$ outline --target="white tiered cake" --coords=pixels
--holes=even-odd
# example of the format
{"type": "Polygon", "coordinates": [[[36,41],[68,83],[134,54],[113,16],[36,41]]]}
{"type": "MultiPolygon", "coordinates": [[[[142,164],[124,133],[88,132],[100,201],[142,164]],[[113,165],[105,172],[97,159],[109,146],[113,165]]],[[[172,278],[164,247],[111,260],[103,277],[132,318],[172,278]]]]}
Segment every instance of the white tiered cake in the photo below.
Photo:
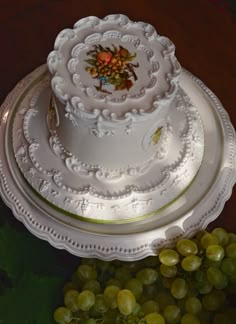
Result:
{"type": "Polygon", "coordinates": [[[52,76],[52,87],[53,93],[50,100],[47,121],[50,134],[49,139],[51,150],[56,154],[55,159],[58,171],[54,177],[54,183],[62,191],[59,200],[46,199],[65,211],[89,221],[118,223],[139,220],[158,212],[162,208],[168,205],[181,195],[192,182],[201,164],[203,154],[204,140],[202,124],[197,109],[193,107],[188,97],[180,87],[178,82],[181,68],[174,54],[175,47],[169,39],[158,35],[151,25],[141,22],[132,22],[124,15],[111,15],[101,19],[94,17],[89,17],[79,20],[72,29],[64,29],[56,38],[54,49],[48,56],[48,66],[52,76]]]}

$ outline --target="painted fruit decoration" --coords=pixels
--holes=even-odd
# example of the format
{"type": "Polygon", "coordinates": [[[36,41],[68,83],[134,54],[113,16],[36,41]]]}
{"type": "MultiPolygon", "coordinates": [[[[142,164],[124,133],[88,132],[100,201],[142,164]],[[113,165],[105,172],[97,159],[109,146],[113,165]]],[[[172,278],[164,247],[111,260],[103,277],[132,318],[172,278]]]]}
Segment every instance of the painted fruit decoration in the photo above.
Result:
{"type": "Polygon", "coordinates": [[[159,127],[161,128],[157,128],[155,132],[151,137],[152,141],[152,142],[155,146],[159,141],[161,136],[162,128],[164,127],[159,127]]]}
{"type": "Polygon", "coordinates": [[[111,47],[104,47],[100,45],[94,45],[92,50],[86,53],[90,57],[84,61],[90,65],[84,69],[90,74],[93,79],[98,79],[99,83],[98,86],[95,86],[96,90],[105,93],[110,94],[112,93],[103,87],[105,86],[112,85],[114,91],[121,90],[128,90],[132,87],[134,83],[138,78],[135,72],[135,68],[139,67],[139,63],[131,63],[136,57],[136,53],[132,54],[125,48],[120,45],[117,48],[113,43],[111,47]]]}

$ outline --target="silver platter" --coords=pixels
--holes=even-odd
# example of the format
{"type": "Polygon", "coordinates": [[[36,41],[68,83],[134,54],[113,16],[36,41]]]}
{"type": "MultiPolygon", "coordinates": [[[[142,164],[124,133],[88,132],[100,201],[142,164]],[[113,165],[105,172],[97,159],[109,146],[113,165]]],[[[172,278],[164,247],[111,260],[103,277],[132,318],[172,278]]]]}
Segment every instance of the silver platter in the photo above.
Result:
{"type": "Polygon", "coordinates": [[[156,215],[141,221],[128,224],[98,224],[86,222],[65,215],[42,199],[29,185],[24,179],[16,163],[13,151],[12,136],[12,131],[14,115],[18,107],[18,102],[27,95],[27,89],[34,83],[46,72],[46,66],[43,65],[24,78],[7,97],[0,110],[0,190],[3,200],[12,210],[16,218],[23,222],[30,232],[39,237],[46,240],[55,247],[68,250],[72,254],[85,257],[95,257],[107,260],[117,259],[130,261],[140,259],[150,255],[155,255],[162,246],[170,245],[177,239],[183,236],[187,237],[204,228],[220,214],[226,201],[230,196],[236,177],[235,159],[236,155],[235,131],[226,112],[217,98],[201,81],[185,70],[183,70],[180,80],[180,86],[187,93],[200,115],[203,122],[205,141],[205,150],[202,164],[196,178],[186,192],[170,206],[160,211],[156,215]]]}

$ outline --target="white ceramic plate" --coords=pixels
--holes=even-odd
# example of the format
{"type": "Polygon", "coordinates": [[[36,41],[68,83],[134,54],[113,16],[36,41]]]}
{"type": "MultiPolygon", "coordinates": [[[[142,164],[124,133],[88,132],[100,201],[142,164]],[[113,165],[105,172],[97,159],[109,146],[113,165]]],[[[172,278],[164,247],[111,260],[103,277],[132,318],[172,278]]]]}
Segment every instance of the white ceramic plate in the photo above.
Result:
{"type": "Polygon", "coordinates": [[[226,112],[217,98],[201,81],[185,70],[183,70],[180,80],[180,85],[189,96],[195,107],[197,107],[203,122],[205,137],[205,150],[202,165],[194,181],[187,191],[174,203],[157,214],[145,220],[128,224],[118,224],[114,225],[89,223],[67,216],[48,204],[35,193],[24,179],[16,163],[13,152],[12,135],[13,116],[18,107],[18,102],[26,95],[28,90],[47,70],[44,64],[22,80],[8,96],[2,106],[0,112],[0,190],[3,200],[12,210],[15,216],[24,223],[27,228],[35,235],[46,240],[55,247],[65,249],[76,255],[86,257],[96,257],[107,260],[115,259],[130,260],[136,260],[147,256],[156,254],[161,247],[172,244],[175,240],[182,236],[187,237],[204,228],[219,215],[226,201],[230,196],[236,177],[235,159],[236,155],[235,132],[226,112]]]}

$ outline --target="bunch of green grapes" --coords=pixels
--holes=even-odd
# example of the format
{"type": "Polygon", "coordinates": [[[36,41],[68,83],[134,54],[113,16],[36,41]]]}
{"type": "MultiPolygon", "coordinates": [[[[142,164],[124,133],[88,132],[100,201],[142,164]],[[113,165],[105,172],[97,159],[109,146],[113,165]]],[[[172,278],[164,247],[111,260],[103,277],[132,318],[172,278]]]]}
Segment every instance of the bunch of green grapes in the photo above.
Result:
{"type": "Polygon", "coordinates": [[[72,276],[71,281],[64,286],[64,305],[56,309],[54,313],[54,320],[60,324],[146,324],[193,324],[208,323],[219,324],[236,323],[236,305],[232,303],[236,293],[236,234],[226,232],[223,228],[216,228],[211,233],[206,231],[200,232],[192,239],[180,239],[173,248],[163,249],[158,256],[154,256],[135,262],[129,262],[117,261],[107,262],[94,259],[82,259],[80,264],[72,276]]]}

